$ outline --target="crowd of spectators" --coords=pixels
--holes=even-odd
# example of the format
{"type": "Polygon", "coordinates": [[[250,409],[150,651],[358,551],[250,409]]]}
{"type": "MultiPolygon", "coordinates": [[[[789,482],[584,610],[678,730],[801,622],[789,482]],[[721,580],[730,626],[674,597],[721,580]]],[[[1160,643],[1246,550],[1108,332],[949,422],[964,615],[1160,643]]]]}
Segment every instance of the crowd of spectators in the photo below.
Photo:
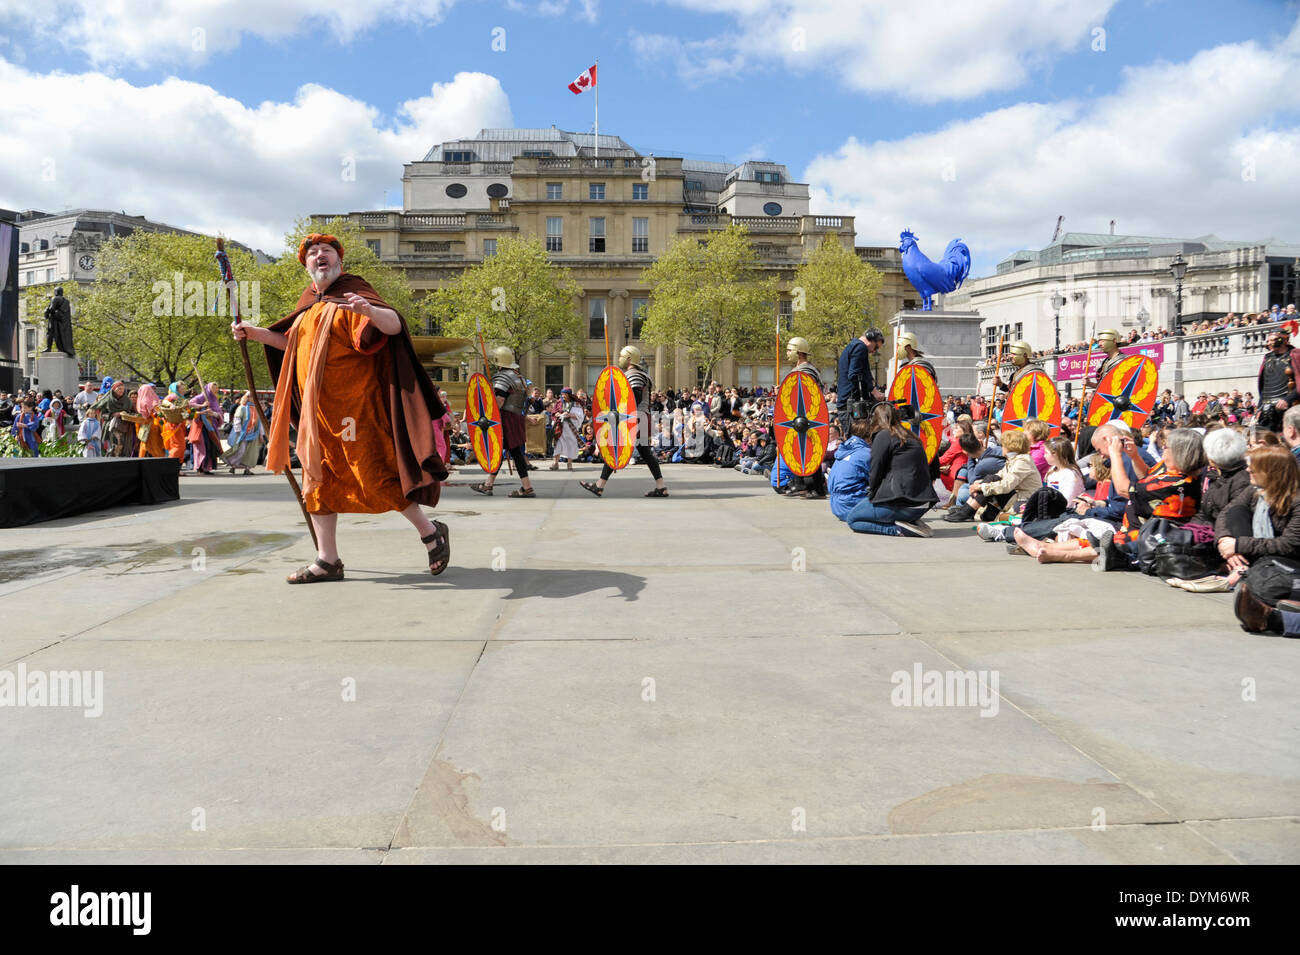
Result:
{"type": "MultiPolygon", "coordinates": [[[[229,439],[234,427],[236,442],[249,430],[260,436],[248,410],[240,412],[243,391],[211,389],[217,397],[215,408],[209,408],[206,391],[197,390],[191,399],[189,385],[175,382],[161,399],[152,383],[133,385],[109,378],[84,382],[73,396],[65,396],[61,390],[29,391],[19,394],[0,393],[0,435],[5,435],[10,455],[29,456],[140,457],[167,456],[168,450],[162,447],[159,433],[164,411],[177,422],[208,419],[222,439],[229,439]]],[[[191,440],[184,440],[171,456],[180,456],[184,473],[195,473],[191,440]]],[[[241,455],[238,463],[247,472],[265,460],[265,441],[248,456],[241,455]]],[[[233,474],[235,463],[224,464],[233,474]]],[[[268,415],[271,411],[270,401],[265,402],[268,415]]],[[[202,473],[211,471],[216,461],[202,473]]]]}
{"type": "MultiPolygon", "coordinates": [[[[1300,321],[1300,315],[1295,304],[1289,304],[1284,308],[1277,304],[1267,311],[1239,314],[1230,311],[1220,318],[1186,323],[1182,329],[1183,336],[1192,337],[1237,328],[1267,325],[1290,321],[1300,321]]],[[[1127,336],[1118,343],[1122,348],[1162,341],[1174,335],[1171,331],[1161,328],[1131,329],[1127,336]]],[[[1058,350],[1048,349],[1036,351],[1034,355],[1035,360],[1049,359],[1057,354],[1071,354],[1089,351],[1090,343],[1086,341],[1063,344],[1058,350]]],[[[986,357],[980,361],[979,367],[989,367],[994,363],[994,359],[986,357]]]]}

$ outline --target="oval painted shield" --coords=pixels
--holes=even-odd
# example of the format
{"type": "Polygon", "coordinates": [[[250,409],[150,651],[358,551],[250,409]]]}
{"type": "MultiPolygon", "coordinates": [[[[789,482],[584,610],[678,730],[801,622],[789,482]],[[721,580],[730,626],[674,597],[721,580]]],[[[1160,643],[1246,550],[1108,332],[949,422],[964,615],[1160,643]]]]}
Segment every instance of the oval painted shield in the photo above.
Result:
{"type": "Polygon", "coordinates": [[[1038,369],[1024,375],[1012,385],[1005,402],[1001,427],[1002,432],[1023,428],[1026,421],[1034,419],[1045,421],[1051,425],[1050,437],[1059,436],[1061,429],[1062,407],[1056,387],[1048,375],[1038,369]]]}
{"type": "Polygon", "coordinates": [[[476,460],[486,473],[495,474],[500,468],[502,462],[503,434],[498,404],[489,379],[481,373],[474,373],[467,382],[467,407],[465,419],[476,460]]]}
{"type": "Polygon", "coordinates": [[[1135,432],[1147,420],[1156,399],[1158,383],[1158,369],[1153,359],[1140,355],[1131,355],[1122,360],[1103,377],[1090,400],[1085,418],[1086,424],[1096,426],[1118,418],[1124,420],[1135,432]]]}
{"type": "Polygon", "coordinates": [[[774,424],[777,445],[782,462],[792,473],[802,477],[813,475],[820,467],[829,441],[829,411],[820,387],[812,376],[804,372],[792,371],[783,378],[777,390],[774,424]]]}
{"type": "Polygon", "coordinates": [[[592,394],[593,421],[595,429],[594,438],[604,461],[611,469],[618,470],[626,466],[631,460],[636,439],[637,411],[632,390],[624,371],[613,365],[604,368],[598,378],[592,394]]]}
{"type": "Polygon", "coordinates": [[[888,396],[891,403],[899,406],[904,425],[916,433],[919,426],[919,435],[929,460],[934,460],[937,455],[941,439],[944,416],[943,400],[934,377],[924,366],[913,364],[902,366],[895,375],[890,387],[888,396]]]}

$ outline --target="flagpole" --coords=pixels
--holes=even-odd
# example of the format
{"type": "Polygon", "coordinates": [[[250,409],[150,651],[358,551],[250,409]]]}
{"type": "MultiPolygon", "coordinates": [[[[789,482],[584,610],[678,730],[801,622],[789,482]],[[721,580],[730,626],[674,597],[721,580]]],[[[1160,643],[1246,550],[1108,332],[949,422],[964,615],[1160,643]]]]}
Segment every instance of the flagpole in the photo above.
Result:
{"type": "Polygon", "coordinates": [[[597,160],[599,157],[599,72],[598,67],[599,61],[597,57],[595,61],[595,97],[595,151],[594,155],[597,160]]]}

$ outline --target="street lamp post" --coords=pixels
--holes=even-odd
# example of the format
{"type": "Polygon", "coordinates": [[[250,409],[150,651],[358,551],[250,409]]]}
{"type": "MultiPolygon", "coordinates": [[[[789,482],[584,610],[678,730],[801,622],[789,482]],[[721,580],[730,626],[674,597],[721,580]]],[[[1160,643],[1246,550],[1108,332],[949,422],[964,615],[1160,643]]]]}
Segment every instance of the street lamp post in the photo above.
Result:
{"type": "Polygon", "coordinates": [[[1180,252],[1171,264],[1170,271],[1176,283],[1175,328],[1171,330],[1175,336],[1183,335],[1182,322],[1182,284],[1188,268],[1188,264],[1180,252]]]}
{"type": "Polygon", "coordinates": [[[1060,311],[1066,303],[1066,299],[1059,290],[1054,293],[1051,302],[1054,310],[1055,340],[1054,354],[1060,354],[1060,311]]]}

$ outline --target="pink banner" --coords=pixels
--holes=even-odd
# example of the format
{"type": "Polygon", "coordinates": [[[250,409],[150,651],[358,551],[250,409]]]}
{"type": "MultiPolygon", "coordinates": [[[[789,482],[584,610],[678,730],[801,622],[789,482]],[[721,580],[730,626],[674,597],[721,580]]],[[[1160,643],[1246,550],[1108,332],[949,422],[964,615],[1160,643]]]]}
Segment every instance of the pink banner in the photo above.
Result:
{"type": "MultiPolygon", "coordinates": [[[[1104,358],[1104,353],[1096,349],[1090,354],[1082,353],[1062,355],[1057,358],[1056,381],[1075,380],[1084,378],[1085,360],[1090,374],[1095,371],[1104,358]]],[[[1141,344],[1123,347],[1119,350],[1126,355],[1143,355],[1152,359],[1159,368],[1163,361],[1163,342],[1148,342],[1141,344]]]]}

